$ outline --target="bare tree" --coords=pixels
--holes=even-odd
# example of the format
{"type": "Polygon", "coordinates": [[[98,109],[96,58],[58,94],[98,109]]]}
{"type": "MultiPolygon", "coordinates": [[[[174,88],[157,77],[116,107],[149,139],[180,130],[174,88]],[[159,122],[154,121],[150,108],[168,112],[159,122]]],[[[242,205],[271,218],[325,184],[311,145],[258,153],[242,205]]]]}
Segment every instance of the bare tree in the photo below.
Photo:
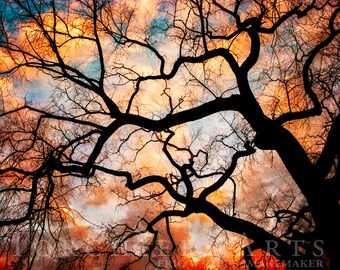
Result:
{"type": "MultiPolygon", "coordinates": [[[[179,221],[195,214],[207,215],[221,232],[232,232],[247,240],[239,242],[244,254],[243,263],[250,269],[261,269],[254,261],[254,252],[264,252],[290,269],[310,268],[339,270],[339,150],[339,6],[337,1],[256,1],[238,0],[227,2],[211,0],[155,1],[149,7],[138,1],[81,0],[67,1],[10,0],[1,3],[0,69],[2,90],[1,129],[0,207],[1,252],[7,268],[32,269],[43,262],[53,268],[86,269],[96,258],[105,269],[118,265],[117,254],[130,258],[119,267],[128,267],[173,269],[184,267],[179,265],[178,237],[174,231],[179,221]],[[94,193],[97,188],[106,187],[108,182],[119,203],[131,208],[127,219],[99,226],[95,229],[101,232],[96,240],[73,248],[69,227],[76,214],[69,202],[76,191],[94,193]],[[267,170],[273,163],[281,165],[288,175],[274,178],[267,170]],[[53,247],[45,263],[37,256],[48,244],[53,247]],[[133,206],[143,203],[145,213],[135,212],[133,206]],[[143,242],[139,248],[126,246],[128,241],[143,242]],[[213,201],[215,194],[222,194],[223,201],[213,201]],[[167,259],[164,265],[159,264],[160,255],[167,259]],[[166,239],[169,245],[161,244],[166,239]]],[[[212,234],[216,244],[222,233],[212,234]]]]}

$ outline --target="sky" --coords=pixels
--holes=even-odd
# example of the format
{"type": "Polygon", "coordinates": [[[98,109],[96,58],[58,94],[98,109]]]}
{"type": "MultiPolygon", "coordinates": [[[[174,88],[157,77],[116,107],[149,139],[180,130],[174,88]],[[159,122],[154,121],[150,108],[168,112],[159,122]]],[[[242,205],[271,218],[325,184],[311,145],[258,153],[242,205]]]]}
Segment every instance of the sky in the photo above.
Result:
{"type": "MultiPolygon", "coordinates": [[[[145,190],[128,194],[124,193],[124,180],[99,173],[98,178],[88,180],[71,179],[70,186],[76,187],[69,198],[68,205],[72,211],[65,209],[65,214],[73,218],[74,224],[70,220],[69,228],[75,239],[74,246],[81,245],[85,239],[101,239],[102,230],[110,224],[134,221],[144,215],[150,217],[153,213],[153,207],[160,210],[163,205],[141,200],[124,206],[125,198],[136,198],[140,195],[160,188],[154,185],[145,190]]],[[[201,65],[188,65],[179,70],[177,77],[166,82],[162,80],[143,82],[130,111],[151,118],[162,118],[170,111],[169,95],[177,111],[186,109],[218,96],[228,96],[236,92],[235,84],[230,68],[218,57],[201,65]],[[208,90],[198,86],[194,78],[205,80],[208,90]],[[193,79],[189,82],[182,80],[189,77],[193,79]]],[[[96,97],[64,80],[58,80],[40,70],[23,67],[10,76],[0,76],[2,109],[6,112],[27,104],[39,108],[54,110],[55,114],[62,109],[73,111],[75,105],[67,98],[66,93],[75,99],[82,98],[89,99],[88,108],[95,110],[100,102],[96,103],[96,97]],[[59,102],[58,107],[51,106],[50,100],[59,102]]],[[[132,171],[134,176],[138,177],[154,174],[166,175],[174,172],[164,154],[158,136],[167,136],[167,133],[157,134],[140,130],[134,131],[135,127],[128,126],[119,130],[109,139],[103,152],[98,158],[103,165],[132,171]],[[130,139],[123,144],[117,153],[117,147],[126,137],[130,139]]],[[[246,245],[246,240],[231,233],[226,234],[217,229],[208,217],[201,215],[193,215],[185,219],[175,219],[172,228],[174,236],[179,243],[179,249],[198,270],[197,264],[202,261],[206,264],[205,269],[219,269],[216,265],[225,259],[233,259],[240,254],[240,246],[246,245]],[[214,257],[223,259],[219,262],[207,263],[214,257]],[[212,247],[212,239],[217,240],[212,247]]],[[[253,159],[245,158],[234,173],[238,183],[236,194],[236,215],[243,217],[251,217],[258,213],[249,207],[270,196],[281,199],[287,191],[292,192],[291,197],[297,197],[298,189],[293,183],[288,173],[273,152],[255,153],[254,160],[266,160],[266,165],[254,165],[253,159]]],[[[107,74],[105,81],[105,91],[118,105],[123,112],[136,85],[125,78],[136,78],[136,74],[151,76],[158,73],[160,61],[143,47],[131,46],[123,49],[116,45],[109,36],[101,35],[107,74]],[[119,68],[122,62],[127,69],[119,68]]],[[[241,134],[243,127],[232,122],[240,116],[229,113],[219,113],[201,120],[176,127],[176,135],[170,142],[190,148],[193,154],[206,149],[217,152],[224,146],[213,141],[222,134],[229,134],[231,126],[238,132],[239,137],[232,135],[224,140],[225,144],[234,144],[240,149],[247,138],[253,138],[254,134],[241,134]]],[[[60,52],[68,65],[76,67],[88,76],[96,79],[100,77],[98,56],[94,42],[84,39],[68,40],[61,35],[57,35],[60,52]]],[[[158,6],[158,1],[150,0],[135,1],[127,0],[119,15],[127,11],[127,7],[135,7],[135,13],[131,21],[135,35],[140,36],[143,29],[151,32],[153,26],[165,28],[168,18],[165,14],[166,5],[158,6]]],[[[18,28],[13,34],[21,46],[32,53],[37,53],[51,60],[55,60],[53,53],[47,45],[46,41],[33,23],[27,20],[10,22],[18,28]]],[[[73,35],[86,34],[89,38],[94,36],[85,31],[92,28],[90,22],[77,14],[65,15],[66,7],[60,3],[60,15],[65,21],[58,20],[57,29],[61,32],[68,30],[73,35]]],[[[166,42],[167,35],[158,30],[150,39],[167,61],[166,71],[169,71],[179,53],[176,48],[178,44],[166,42]]],[[[230,211],[234,186],[230,180],[215,194],[209,197],[215,204],[230,211]]],[[[241,34],[230,46],[240,60],[244,59],[250,47],[248,38],[241,34]]],[[[233,149],[225,147],[227,149],[212,157],[211,166],[217,169],[229,162],[233,149]]],[[[0,71],[10,68],[21,61],[19,52],[11,59],[7,53],[0,49],[0,71]],[[14,63],[13,58],[19,62],[14,63]]],[[[59,128],[64,128],[67,134],[78,133],[77,128],[70,125],[60,126],[52,123],[46,123],[52,130],[51,135],[59,134],[51,142],[61,136],[59,128]]],[[[92,149],[89,142],[75,151],[74,155],[83,160],[92,149]]],[[[48,8],[43,8],[42,17],[47,28],[53,26],[53,17],[48,8]]],[[[186,152],[173,150],[172,153],[178,162],[186,162],[191,156],[186,152]]],[[[264,105],[267,100],[265,95],[278,85],[274,85],[265,91],[259,91],[259,98],[264,105]]],[[[210,184],[216,179],[211,178],[203,181],[198,180],[194,183],[197,188],[210,184]]],[[[105,115],[88,117],[98,123],[109,123],[105,115]]],[[[259,69],[266,64],[267,58],[261,55],[258,65],[259,69]]],[[[15,11],[6,8],[5,17],[10,20],[15,11]]],[[[296,129],[292,126],[292,131],[297,130],[295,135],[303,137],[305,131],[296,129]]],[[[169,197],[165,197],[163,204],[174,204],[169,197]]],[[[204,156],[201,152],[195,159],[204,162],[204,156]]],[[[73,3],[70,8],[79,9],[79,3],[73,3]]],[[[0,1],[0,10],[4,9],[4,1],[0,1]]],[[[254,88],[262,88],[254,82],[254,88]]],[[[274,224],[264,224],[270,228],[274,224]]],[[[281,203],[291,204],[290,200],[281,203]]]]}

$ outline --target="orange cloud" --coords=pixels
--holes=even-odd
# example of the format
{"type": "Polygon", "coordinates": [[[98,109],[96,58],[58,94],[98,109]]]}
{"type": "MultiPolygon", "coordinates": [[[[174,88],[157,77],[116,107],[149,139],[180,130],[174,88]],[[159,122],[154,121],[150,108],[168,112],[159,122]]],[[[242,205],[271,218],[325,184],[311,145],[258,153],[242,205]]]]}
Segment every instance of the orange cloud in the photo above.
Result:
{"type": "Polygon", "coordinates": [[[1,77],[0,80],[0,113],[9,111],[19,107],[22,103],[22,102],[14,89],[13,83],[13,79],[8,77],[1,77]]]}
{"type": "Polygon", "coordinates": [[[104,187],[100,187],[92,189],[88,197],[86,198],[85,203],[86,205],[91,207],[92,206],[97,207],[108,203],[109,201],[107,194],[107,189],[106,191],[104,187]]]}
{"type": "Polygon", "coordinates": [[[91,227],[84,225],[81,225],[77,226],[73,226],[70,231],[70,235],[74,241],[85,241],[90,235],[91,231],[91,227]]]}

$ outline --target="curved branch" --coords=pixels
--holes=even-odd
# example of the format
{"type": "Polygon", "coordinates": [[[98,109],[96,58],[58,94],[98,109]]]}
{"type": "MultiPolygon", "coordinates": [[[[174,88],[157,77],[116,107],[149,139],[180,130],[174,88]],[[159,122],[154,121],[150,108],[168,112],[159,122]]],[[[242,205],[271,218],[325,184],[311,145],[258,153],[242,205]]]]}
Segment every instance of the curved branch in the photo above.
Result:
{"type": "Polygon", "coordinates": [[[255,153],[255,149],[251,146],[248,140],[245,144],[246,151],[239,151],[234,154],[230,165],[223,175],[214,183],[202,191],[199,197],[200,199],[204,199],[224,185],[225,182],[229,179],[236,168],[238,159],[252,154],[255,153]]]}
{"type": "Polygon", "coordinates": [[[143,127],[147,129],[160,132],[174,126],[193,121],[209,116],[220,111],[228,110],[241,111],[246,110],[245,105],[242,101],[242,97],[239,95],[232,95],[227,98],[217,98],[211,101],[205,103],[199,106],[167,116],[159,120],[153,120],[142,116],[130,114],[122,114],[120,120],[126,124],[131,124],[143,127]]]}
{"type": "Polygon", "coordinates": [[[222,48],[218,48],[207,52],[199,56],[193,57],[195,56],[183,56],[178,58],[173,65],[172,70],[167,74],[161,72],[161,74],[153,76],[151,74],[150,76],[140,77],[137,79],[136,88],[129,101],[126,111],[127,114],[131,109],[132,104],[135,97],[138,93],[140,89],[140,85],[143,81],[152,80],[156,80],[160,79],[169,80],[173,78],[177,73],[179,69],[183,64],[188,63],[201,63],[215,57],[221,56],[227,61],[234,73],[238,71],[239,67],[237,62],[233,56],[228,49],[222,48]]]}
{"type": "Polygon", "coordinates": [[[329,173],[334,163],[334,160],[337,155],[339,159],[340,157],[340,113],[335,119],[333,123],[329,132],[327,140],[320,156],[318,160],[315,165],[316,168],[320,173],[322,177],[326,177],[329,173]]]}
{"type": "Polygon", "coordinates": [[[313,116],[320,115],[322,111],[320,102],[317,95],[312,88],[312,84],[309,78],[310,68],[317,54],[328,45],[332,42],[335,37],[340,33],[340,29],[336,31],[334,27],[335,20],[340,10],[338,7],[332,15],[330,19],[329,27],[331,31],[328,37],[313,48],[304,64],[302,73],[304,88],[306,93],[311,100],[313,104],[313,108],[307,109],[303,111],[284,113],[274,120],[280,124],[289,121],[294,120],[301,119],[313,116]]]}
{"type": "Polygon", "coordinates": [[[146,185],[152,184],[154,183],[158,183],[162,185],[174,199],[182,203],[187,203],[189,199],[184,196],[179,194],[172,186],[169,182],[167,178],[156,175],[151,175],[138,180],[134,182],[133,183],[132,178],[131,176],[127,178],[127,180],[126,187],[127,187],[131,190],[135,190],[146,185]]]}
{"type": "Polygon", "coordinates": [[[315,1],[313,1],[312,4],[308,5],[305,9],[301,10],[300,9],[301,5],[302,7],[302,3],[300,3],[294,8],[290,10],[279,18],[270,28],[266,28],[262,27],[259,28],[259,32],[263,33],[270,34],[274,33],[282,24],[295,15],[297,15],[298,18],[300,18],[307,15],[308,12],[312,9],[316,7],[315,5],[315,1]]]}
{"type": "Polygon", "coordinates": [[[0,228],[6,226],[13,225],[17,225],[26,221],[30,218],[33,212],[36,200],[38,189],[38,183],[40,178],[44,176],[49,172],[50,172],[54,165],[54,161],[53,157],[51,157],[37,169],[35,173],[33,173],[32,180],[32,182],[30,192],[31,192],[28,203],[28,208],[26,212],[22,217],[3,220],[0,220],[0,228]]]}
{"type": "Polygon", "coordinates": [[[159,215],[150,222],[149,223],[147,227],[152,233],[153,229],[152,227],[161,220],[172,216],[175,217],[173,216],[181,217],[185,217],[189,216],[189,215],[194,212],[188,211],[187,209],[183,211],[181,210],[170,210],[161,212],[159,215]]]}
{"type": "Polygon", "coordinates": [[[186,197],[179,194],[172,186],[166,177],[164,177],[157,175],[153,175],[142,178],[134,182],[131,173],[126,171],[120,171],[111,169],[97,165],[94,165],[93,168],[100,171],[104,172],[108,174],[121,177],[125,177],[127,182],[126,182],[125,186],[131,190],[135,190],[144,186],[156,183],[161,184],[168,192],[174,199],[182,203],[186,203],[188,201],[186,197]]]}
{"type": "Polygon", "coordinates": [[[122,125],[122,123],[121,122],[116,120],[117,121],[113,121],[109,126],[104,129],[101,135],[98,139],[96,144],[95,145],[91,154],[90,154],[88,159],[85,165],[84,166],[85,171],[89,172],[91,168],[91,167],[95,162],[98,156],[99,156],[104,145],[114,132],[119,129],[122,125]]]}
{"type": "Polygon", "coordinates": [[[259,20],[255,18],[251,18],[253,19],[248,19],[249,21],[250,22],[246,23],[251,25],[247,32],[251,40],[251,45],[250,52],[248,56],[244,62],[242,64],[240,68],[240,71],[246,73],[257,63],[259,57],[260,49],[260,37],[258,32],[258,28],[260,24],[259,20]]]}
{"type": "Polygon", "coordinates": [[[296,252],[295,248],[287,243],[276,237],[272,234],[266,231],[262,228],[250,222],[236,217],[232,217],[226,214],[219,209],[213,204],[205,200],[198,199],[194,201],[195,208],[194,212],[199,213],[204,213],[209,217],[218,225],[222,228],[229,231],[237,233],[246,237],[254,241],[255,250],[259,248],[266,251],[272,255],[276,257],[281,256],[277,259],[284,260],[296,260],[296,252]],[[276,243],[276,249],[269,248],[269,243],[276,243]]]}

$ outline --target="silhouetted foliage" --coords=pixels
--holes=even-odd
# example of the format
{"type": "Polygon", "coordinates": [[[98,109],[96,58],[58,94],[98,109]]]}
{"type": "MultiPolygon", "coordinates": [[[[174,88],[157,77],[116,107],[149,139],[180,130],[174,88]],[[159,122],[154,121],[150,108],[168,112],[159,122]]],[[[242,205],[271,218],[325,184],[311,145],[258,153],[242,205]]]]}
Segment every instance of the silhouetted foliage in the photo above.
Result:
{"type": "MultiPolygon", "coordinates": [[[[211,256],[219,259],[221,269],[242,268],[267,269],[263,262],[291,269],[340,269],[339,242],[339,155],[340,151],[339,80],[339,5],[337,1],[239,0],[231,1],[199,0],[141,1],[77,0],[71,1],[9,0],[0,3],[1,32],[0,47],[0,113],[0,239],[1,268],[12,269],[92,269],[93,265],[106,269],[189,269],[193,266],[178,242],[186,240],[180,225],[196,214],[208,217],[214,224],[210,232],[212,251],[217,250],[219,242],[227,245],[230,233],[240,236],[233,249],[244,255],[230,259],[213,252],[211,256]],[[81,203],[85,204],[121,206],[126,216],[91,225],[82,211],[81,203]],[[87,224],[85,235],[81,235],[79,225],[87,224]]],[[[202,262],[196,269],[209,267],[202,262]]]]}

